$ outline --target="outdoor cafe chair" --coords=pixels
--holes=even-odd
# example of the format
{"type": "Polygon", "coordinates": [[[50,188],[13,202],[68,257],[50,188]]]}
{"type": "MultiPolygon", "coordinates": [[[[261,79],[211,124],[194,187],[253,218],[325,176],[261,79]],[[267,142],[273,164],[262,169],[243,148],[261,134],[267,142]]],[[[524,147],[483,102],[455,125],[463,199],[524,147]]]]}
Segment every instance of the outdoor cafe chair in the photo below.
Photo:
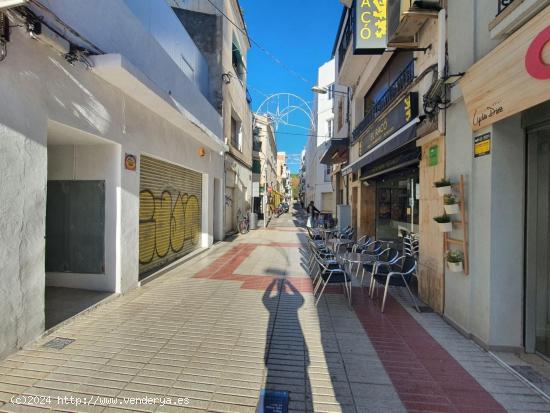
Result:
{"type": "Polygon", "coordinates": [[[373,285],[374,281],[372,276],[376,270],[379,265],[383,265],[394,264],[398,260],[400,256],[399,251],[395,248],[388,248],[373,255],[368,256],[372,258],[370,260],[363,264],[363,269],[361,277],[361,286],[363,286],[364,278],[366,273],[370,274],[369,289],[369,293],[372,293],[373,285]]]}
{"type": "Polygon", "coordinates": [[[402,256],[393,264],[380,264],[376,266],[376,270],[372,277],[375,283],[382,285],[385,285],[383,299],[381,308],[381,312],[384,311],[388,290],[390,285],[396,287],[405,287],[410,295],[412,301],[418,312],[420,312],[417,302],[409,286],[411,280],[416,269],[416,260],[410,256],[402,256]]]}
{"type": "Polygon", "coordinates": [[[314,287],[313,294],[315,298],[316,294],[315,305],[317,305],[328,284],[338,284],[343,285],[344,291],[347,297],[349,306],[351,303],[351,279],[347,273],[337,264],[334,266],[330,266],[317,256],[318,273],[313,283],[314,287]]]}

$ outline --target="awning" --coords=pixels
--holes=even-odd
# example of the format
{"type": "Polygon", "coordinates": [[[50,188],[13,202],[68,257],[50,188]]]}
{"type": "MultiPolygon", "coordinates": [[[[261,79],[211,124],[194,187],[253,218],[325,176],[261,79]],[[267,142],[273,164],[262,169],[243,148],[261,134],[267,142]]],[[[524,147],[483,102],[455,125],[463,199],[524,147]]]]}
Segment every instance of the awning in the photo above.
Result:
{"type": "Polygon", "coordinates": [[[416,138],[416,125],[420,122],[420,118],[417,117],[404,126],[386,139],[367,152],[347,167],[342,170],[342,175],[345,176],[362,168],[362,167],[379,159],[402,147],[416,138]]]}
{"type": "Polygon", "coordinates": [[[348,157],[347,154],[349,146],[349,138],[331,138],[330,145],[321,158],[320,163],[322,164],[329,165],[341,163],[346,161],[348,157]]]}
{"type": "Polygon", "coordinates": [[[421,148],[416,147],[414,143],[411,143],[398,150],[396,154],[393,154],[362,168],[361,173],[360,180],[369,180],[382,175],[411,166],[416,165],[419,163],[421,156],[421,148]]]}

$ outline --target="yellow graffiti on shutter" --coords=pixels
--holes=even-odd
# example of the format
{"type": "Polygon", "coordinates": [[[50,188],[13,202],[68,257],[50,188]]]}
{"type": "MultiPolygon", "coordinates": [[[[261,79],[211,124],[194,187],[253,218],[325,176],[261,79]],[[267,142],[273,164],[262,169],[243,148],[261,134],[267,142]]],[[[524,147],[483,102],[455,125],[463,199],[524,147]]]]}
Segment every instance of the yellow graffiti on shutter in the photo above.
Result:
{"type": "Polygon", "coordinates": [[[139,252],[140,274],[145,274],[160,268],[191,252],[199,246],[201,226],[202,175],[191,170],[146,156],[141,156],[140,165],[140,203],[139,252]]]}

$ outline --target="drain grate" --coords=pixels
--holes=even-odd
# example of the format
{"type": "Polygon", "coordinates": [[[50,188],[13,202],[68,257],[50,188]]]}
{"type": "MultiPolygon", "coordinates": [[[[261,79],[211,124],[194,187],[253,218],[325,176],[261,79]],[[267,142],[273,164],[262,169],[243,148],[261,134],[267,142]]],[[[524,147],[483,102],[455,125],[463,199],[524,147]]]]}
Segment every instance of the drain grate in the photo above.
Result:
{"type": "Polygon", "coordinates": [[[550,380],[545,377],[538,372],[530,366],[518,365],[511,365],[510,367],[513,369],[526,379],[538,387],[546,392],[550,387],[550,380]]]}
{"type": "Polygon", "coordinates": [[[74,339],[60,337],[56,337],[43,345],[43,347],[56,349],[60,350],[71,344],[71,343],[75,341],[74,339]]]}

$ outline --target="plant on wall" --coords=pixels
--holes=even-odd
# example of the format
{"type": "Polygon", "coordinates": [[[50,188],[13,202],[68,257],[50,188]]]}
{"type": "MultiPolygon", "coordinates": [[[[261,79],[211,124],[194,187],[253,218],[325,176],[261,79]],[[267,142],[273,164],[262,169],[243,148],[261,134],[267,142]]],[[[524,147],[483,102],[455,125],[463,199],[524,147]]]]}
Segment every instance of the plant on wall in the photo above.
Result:
{"type": "Polygon", "coordinates": [[[463,265],[464,257],[462,252],[461,251],[453,250],[449,250],[446,255],[446,258],[450,271],[455,272],[462,272],[463,270],[463,265]]]}
{"type": "Polygon", "coordinates": [[[433,218],[438,224],[441,232],[451,232],[452,230],[452,223],[451,218],[447,214],[444,214],[433,218]]]}
{"type": "Polygon", "coordinates": [[[454,195],[450,194],[446,194],[443,199],[445,211],[446,214],[458,214],[460,211],[458,201],[454,195]]]}
{"type": "Polygon", "coordinates": [[[447,194],[451,194],[452,190],[452,183],[448,180],[444,178],[440,180],[435,182],[434,181],[434,185],[437,189],[440,196],[443,196],[447,194]]]}

